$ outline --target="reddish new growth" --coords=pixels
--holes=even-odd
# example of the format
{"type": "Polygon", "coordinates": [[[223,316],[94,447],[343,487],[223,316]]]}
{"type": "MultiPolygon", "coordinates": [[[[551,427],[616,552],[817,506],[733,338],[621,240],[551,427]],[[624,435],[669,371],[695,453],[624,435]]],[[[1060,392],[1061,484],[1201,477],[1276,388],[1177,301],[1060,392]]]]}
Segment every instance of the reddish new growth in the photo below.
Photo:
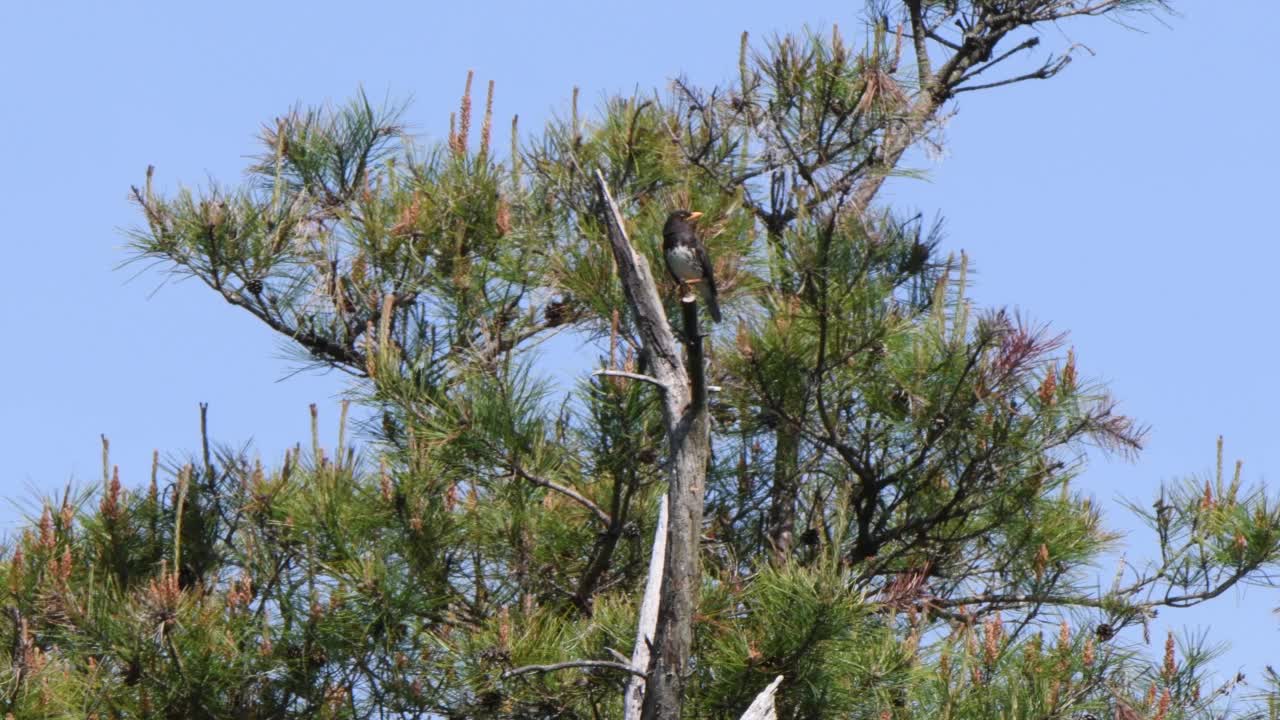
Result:
{"type": "Polygon", "coordinates": [[[255,465],[250,478],[250,490],[255,497],[265,497],[267,493],[264,470],[260,461],[255,461],[255,465]]]}
{"type": "Polygon", "coordinates": [[[994,616],[986,621],[984,629],[984,660],[986,665],[990,667],[995,665],[1003,639],[1003,625],[998,611],[994,616]]]}
{"type": "Polygon", "coordinates": [[[504,197],[499,196],[496,214],[496,225],[499,237],[505,236],[510,232],[512,225],[510,206],[504,197]]]}
{"type": "Polygon", "coordinates": [[[1209,481],[1205,480],[1203,495],[1200,505],[1200,509],[1205,510],[1212,509],[1215,505],[1212,488],[1209,481]]]}
{"type": "MultiPolygon", "coordinates": [[[[1066,335],[1048,336],[1045,327],[1032,328],[1000,311],[982,319],[979,324],[979,337],[991,344],[985,362],[976,382],[984,398],[987,393],[1006,398],[1016,392],[1025,392],[1025,376],[1035,366],[1045,364],[1047,355],[1062,345],[1066,335]]],[[[1144,429],[1135,425],[1132,419],[1116,413],[1114,401],[1106,396],[1095,400],[1075,432],[1087,434],[1091,440],[1106,449],[1130,452],[1141,449],[1144,429]]],[[[1060,375],[1055,368],[1046,375],[1035,392],[1041,407],[1053,405],[1058,397],[1060,388],[1069,391],[1078,385],[1078,374],[1074,352],[1069,352],[1066,367],[1060,375]]]]}
{"type": "Polygon", "coordinates": [[[379,483],[381,496],[384,502],[391,503],[394,498],[394,488],[388,470],[386,459],[384,457],[380,462],[380,478],[379,483]]]}
{"type": "Polygon", "coordinates": [[[56,541],[52,513],[50,508],[47,504],[44,508],[39,525],[39,547],[50,550],[55,547],[56,541]]]}
{"type": "Polygon", "coordinates": [[[916,599],[921,595],[932,564],[926,561],[922,566],[910,569],[896,576],[882,591],[882,602],[886,605],[900,610],[912,608],[916,599]]]}
{"type": "Polygon", "coordinates": [[[1036,634],[1031,637],[1024,647],[1024,661],[1027,671],[1034,673],[1038,671],[1041,658],[1041,648],[1043,640],[1042,634],[1036,634]]]}
{"type": "Polygon", "coordinates": [[[743,320],[739,320],[735,338],[736,345],[739,352],[745,360],[751,360],[754,354],[750,329],[743,320]]]}
{"type": "Polygon", "coordinates": [[[253,597],[252,580],[246,573],[242,573],[237,579],[232,582],[227,592],[226,601],[227,607],[233,611],[248,607],[253,597]]]}
{"type": "Polygon", "coordinates": [[[498,636],[498,645],[500,649],[507,650],[510,648],[511,632],[512,627],[509,608],[504,606],[500,609],[498,620],[499,620],[497,632],[498,636]]]}
{"type": "Polygon", "coordinates": [[[467,149],[471,118],[471,88],[474,75],[474,71],[468,71],[464,92],[461,101],[458,116],[458,127],[456,133],[451,130],[450,137],[450,148],[453,153],[458,156],[464,155],[467,149]]]}
{"type": "Polygon", "coordinates": [[[1041,543],[1036,556],[1034,565],[1035,575],[1038,581],[1042,578],[1050,558],[1049,550],[1046,544],[1041,543]]]}
{"type": "Polygon", "coordinates": [[[348,700],[348,690],[344,687],[337,685],[332,685],[324,691],[324,703],[327,710],[335,716],[339,714],[347,704],[348,700]]]}
{"type": "Polygon", "coordinates": [[[1167,688],[1162,691],[1160,696],[1159,703],[1155,717],[1155,720],[1166,720],[1171,704],[1171,696],[1170,692],[1167,688]]]}
{"type": "Polygon", "coordinates": [[[157,633],[163,633],[175,623],[182,594],[177,572],[170,572],[166,565],[162,565],[159,577],[150,580],[141,600],[142,605],[147,617],[157,627],[157,633]]]}
{"type": "Polygon", "coordinates": [[[1011,319],[1003,310],[985,319],[980,325],[999,345],[995,351],[994,356],[984,369],[980,381],[981,386],[996,394],[1009,391],[1009,382],[1062,344],[1066,335],[1046,336],[1047,327],[1030,328],[1019,317],[1011,319]]]}
{"type": "Polygon", "coordinates": [[[1177,669],[1175,650],[1175,640],[1172,632],[1169,631],[1165,645],[1164,662],[1162,672],[1163,677],[1166,682],[1171,681],[1176,673],[1177,669]]]}
{"type": "Polygon", "coordinates": [[[1078,381],[1074,348],[1068,351],[1067,361],[1061,376],[1061,384],[1067,392],[1075,391],[1078,381]]]}
{"type": "Polygon", "coordinates": [[[1058,651],[1065,656],[1065,652],[1070,646],[1070,627],[1066,619],[1060,621],[1058,641],[1058,651]]]}
{"type": "Polygon", "coordinates": [[[1051,406],[1056,403],[1058,382],[1057,381],[1056,370],[1051,368],[1044,378],[1038,391],[1038,396],[1042,406],[1051,406]]]}
{"type": "Polygon", "coordinates": [[[49,572],[53,581],[54,589],[59,592],[64,593],[69,590],[69,583],[72,572],[73,561],[70,547],[67,547],[60,558],[56,559],[51,558],[49,564],[49,572]]]}
{"type": "Polygon", "coordinates": [[[394,236],[406,236],[411,235],[416,228],[421,211],[421,201],[420,196],[415,195],[411,203],[402,209],[397,223],[390,228],[389,232],[394,236]]]}
{"type": "Polygon", "coordinates": [[[20,544],[15,550],[12,558],[10,562],[10,571],[8,576],[9,584],[9,588],[12,595],[17,596],[20,592],[25,572],[25,555],[20,544]]]}
{"type": "Polygon", "coordinates": [[[481,134],[481,141],[480,150],[481,154],[487,154],[489,150],[491,133],[493,104],[495,85],[494,81],[490,79],[488,86],[485,111],[482,123],[481,134]]]}
{"type": "Polygon", "coordinates": [[[45,657],[41,649],[37,646],[29,628],[28,621],[24,616],[16,620],[15,634],[11,659],[13,665],[20,675],[26,673],[37,674],[45,667],[45,657]]]}
{"type": "Polygon", "coordinates": [[[111,479],[106,492],[103,497],[100,504],[101,514],[106,518],[112,520],[118,518],[121,510],[120,499],[121,501],[121,485],[119,477],[119,470],[118,466],[113,466],[113,471],[111,479]]]}

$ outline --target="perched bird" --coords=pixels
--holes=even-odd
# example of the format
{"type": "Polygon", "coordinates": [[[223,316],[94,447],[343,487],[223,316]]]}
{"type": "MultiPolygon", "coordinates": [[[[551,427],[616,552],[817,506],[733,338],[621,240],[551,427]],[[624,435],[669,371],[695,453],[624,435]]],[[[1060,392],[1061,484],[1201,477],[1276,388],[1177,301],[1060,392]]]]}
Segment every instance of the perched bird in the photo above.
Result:
{"type": "Polygon", "coordinates": [[[722,318],[717,299],[717,291],[713,271],[713,265],[705,248],[695,231],[693,224],[703,213],[677,209],[668,216],[663,229],[663,249],[666,265],[672,276],[684,287],[695,284],[699,286],[708,310],[715,322],[720,322],[722,318]]]}

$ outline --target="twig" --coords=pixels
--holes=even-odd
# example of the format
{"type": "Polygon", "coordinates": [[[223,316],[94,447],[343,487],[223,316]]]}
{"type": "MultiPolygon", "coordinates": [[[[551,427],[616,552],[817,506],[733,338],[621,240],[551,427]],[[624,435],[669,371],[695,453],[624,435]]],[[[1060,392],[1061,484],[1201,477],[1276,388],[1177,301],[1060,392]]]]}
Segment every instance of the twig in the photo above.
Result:
{"type": "Polygon", "coordinates": [[[501,677],[504,679],[526,674],[552,672],[565,669],[584,668],[598,668],[619,670],[641,677],[646,677],[647,673],[630,665],[619,662],[609,661],[577,660],[558,663],[541,665],[527,665],[504,672],[501,677]]]}
{"type": "Polygon", "coordinates": [[[618,370],[606,369],[601,369],[593,372],[592,376],[602,376],[627,378],[650,383],[662,389],[666,389],[666,385],[654,377],[637,373],[618,370]]]}
{"type": "Polygon", "coordinates": [[[1019,52],[1037,47],[1041,39],[1037,36],[1033,36],[995,58],[971,70],[956,81],[957,84],[965,82],[975,77],[998,64],[1006,60],[1015,54],[1019,52]]]}
{"type": "Polygon", "coordinates": [[[1049,79],[1055,75],[1071,62],[1071,56],[1067,55],[1053,61],[1049,62],[1037,70],[1026,74],[989,83],[954,88],[953,93],[957,94],[965,92],[994,88],[1035,79],[1049,79]]]}
{"type": "Polygon", "coordinates": [[[516,466],[512,468],[514,474],[523,479],[536,485],[564,494],[592,512],[606,526],[610,525],[612,520],[609,514],[592,501],[573,489],[527,472],[523,468],[516,466]]]}

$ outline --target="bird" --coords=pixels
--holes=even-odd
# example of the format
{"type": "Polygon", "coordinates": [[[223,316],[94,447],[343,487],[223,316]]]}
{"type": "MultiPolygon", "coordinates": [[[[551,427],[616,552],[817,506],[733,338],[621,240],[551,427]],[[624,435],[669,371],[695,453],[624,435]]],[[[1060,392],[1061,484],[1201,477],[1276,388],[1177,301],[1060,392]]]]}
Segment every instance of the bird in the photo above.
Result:
{"type": "Polygon", "coordinates": [[[683,288],[695,284],[699,286],[708,310],[715,322],[721,322],[722,316],[718,303],[713,264],[705,247],[696,232],[693,224],[702,216],[701,212],[679,209],[669,214],[663,228],[663,252],[668,271],[683,288]]]}

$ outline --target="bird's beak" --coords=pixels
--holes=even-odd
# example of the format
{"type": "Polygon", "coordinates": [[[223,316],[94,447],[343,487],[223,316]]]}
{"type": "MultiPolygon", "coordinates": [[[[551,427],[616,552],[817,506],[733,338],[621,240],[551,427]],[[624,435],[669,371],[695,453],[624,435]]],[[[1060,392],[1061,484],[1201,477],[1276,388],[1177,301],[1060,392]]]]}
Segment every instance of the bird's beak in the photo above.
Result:
{"type": "Polygon", "coordinates": [[[691,212],[689,215],[688,220],[695,221],[699,219],[703,214],[702,212],[691,212]]]}

